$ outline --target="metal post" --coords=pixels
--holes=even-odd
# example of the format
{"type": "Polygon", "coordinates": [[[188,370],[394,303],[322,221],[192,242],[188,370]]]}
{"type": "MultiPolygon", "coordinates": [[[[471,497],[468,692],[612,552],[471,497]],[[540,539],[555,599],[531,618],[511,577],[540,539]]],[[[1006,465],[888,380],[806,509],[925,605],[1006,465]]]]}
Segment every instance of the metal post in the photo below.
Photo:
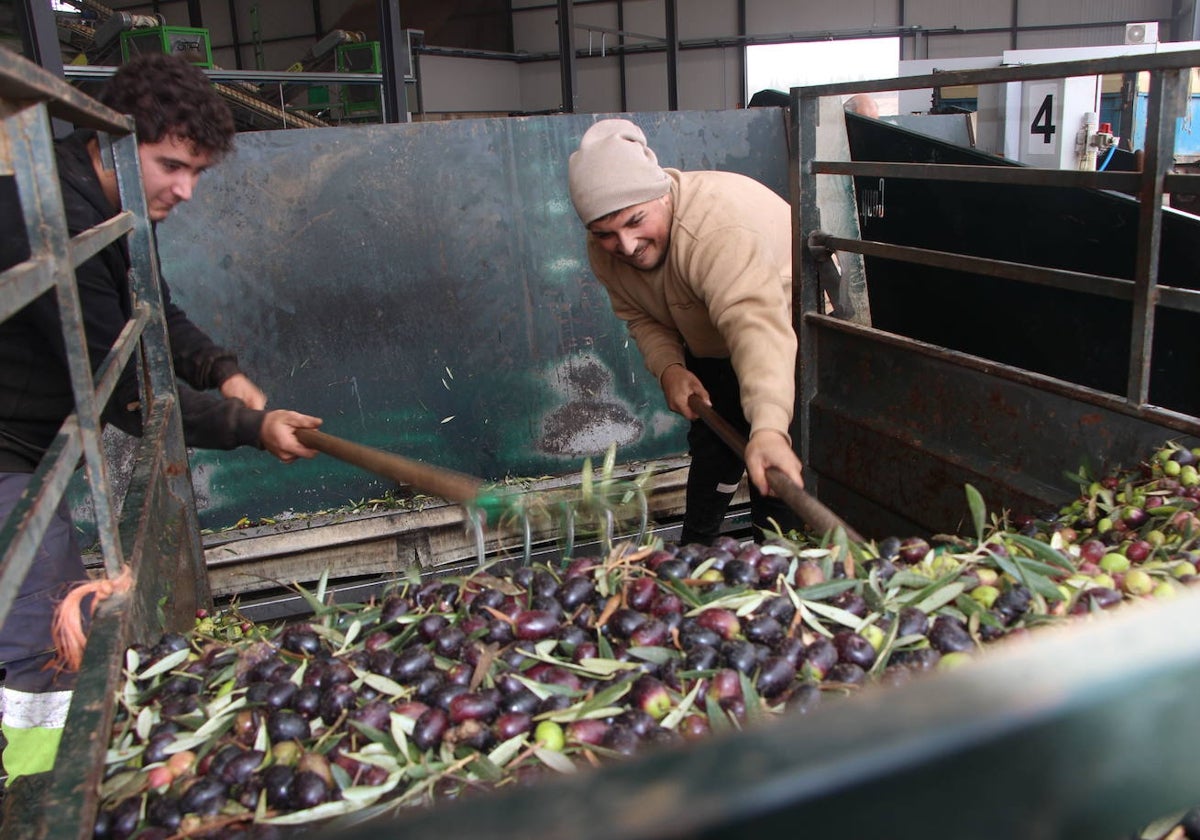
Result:
{"type": "Polygon", "coordinates": [[[1186,70],[1172,69],[1151,71],[1146,135],[1141,186],[1139,193],[1139,210],[1129,374],[1127,400],[1138,405],[1146,403],[1148,398],[1155,311],[1158,296],[1157,283],[1162,225],[1162,207],[1165,175],[1172,168],[1175,143],[1176,110],[1186,87],[1186,70]]]}
{"type": "MultiPolygon", "coordinates": [[[[57,27],[51,4],[42,0],[20,0],[15,5],[17,25],[21,35],[24,55],[35,63],[59,77],[63,77],[63,62],[57,35],[57,27]]],[[[64,137],[73,130],[73,126],[64,120],[51,118],[52,135],[57,138],[64,137]]]]}
{"type": "Polygon", "coordinates": [[[228,5],[231,34],[233,45],[235,64],[236,69],[243,69],[243,65],[240,50],[241,45],[239,32],[237,22],[237,17],[236,0],[229,0],[228,5]]]}
{"type": "Polygon", "coordinates": [[[558,10],[558,29],[562,99],[561,108],[566,113],[574,113],[576,109],[576,92],[577,72],[573,39],[573,0],[557,0],[558,10]]]}
{"type": "Polygon", "coordinates": [[[201,5],[200,0],[187,0],[187,8],[189,20],[189,26],[196,28],[203,28],[201,5]]]}
{"type": "Polygon", "coordinates": [[[624,5],[623,0],[618,0],[616,5],[617,11],[618,45],[618,62],[620,97],[620,108],[622,112],[628,111],[627,94],[626,57],[623,47],[626,43],[624,33],[624,5]]]}
{"type": "Polygon", "coordinates": [[[401,24],[398,0],[380,0],[380,33],[383,87],[383,103],[384,121],[390,123],[409,122],[405,85],[406,67],[404,63],[404,49],[399,46],[406,43],[401,24]]]}
{"type": "Polygon", "coordinates": [[[677,7],[676,0],[666,0],[665,4],[666,16],[667,68],[668,102],[668,109],[672,111],[678,110],[678,59],[679,51],[677,7]]]}
{"type": "MultiPolygon", "coordinates": [[[[811,165],[817,154],[817,128],[819,120],[820,98],[815,96],[800,96],[797,89],[793,89],[790,127],[792,152],[789,158],[789,189],[792,208],[792,257],[793,273],[792,306],[793,325],[798,339],[798,356],[796,362],[796,405],[792,427],[793,441],[799,441],[798,453],[802,463],[807,464],[811,454],[810,427],[810,405],[817,391],[816,359],[817,355],[817,333],[807,326],[806,313],[820,313],[820,284],[818,268],[806,247],[809,233],[820,228],[816,178],[811,165]]],[[[806,471],[804,478],[806,487],[811,494],[818,495],[817,476],[814,471],[806,471]]]]}
{"type": "MultiPolygon", "coordinates": [[[[747,105],[751,94],[748,90],[747,61],[747,48],[743,43],[738,49],[739,79],[739,100],[743,106],[747,105]]],[[[738,0],[737,7],[737,33],[740,39],[744,39],[747,35],[746,16],[746,0],[738,0]]]]}

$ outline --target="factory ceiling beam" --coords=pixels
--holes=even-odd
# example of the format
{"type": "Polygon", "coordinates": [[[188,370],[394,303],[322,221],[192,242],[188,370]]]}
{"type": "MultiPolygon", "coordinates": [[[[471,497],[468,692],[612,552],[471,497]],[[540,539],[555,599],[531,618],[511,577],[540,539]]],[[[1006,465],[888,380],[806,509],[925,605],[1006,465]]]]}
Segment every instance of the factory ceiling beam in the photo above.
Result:
{"type": "Polygon", "coordinates": [[[573,0],[558,0],[558,25],[560,72],[561,77],[562,109],[565,113],[574,113],[576,109],[577,72],[573,42],[573,0]]]}

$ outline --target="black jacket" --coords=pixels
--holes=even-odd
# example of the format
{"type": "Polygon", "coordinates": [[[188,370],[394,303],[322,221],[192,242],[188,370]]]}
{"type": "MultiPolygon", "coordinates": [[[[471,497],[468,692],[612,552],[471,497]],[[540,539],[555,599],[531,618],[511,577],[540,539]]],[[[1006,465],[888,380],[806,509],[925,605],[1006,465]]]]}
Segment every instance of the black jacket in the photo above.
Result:
{"type": "MultiPolygon", "coordinates": [[[[74,404],[55,292],[51,290],[0,325],[0,472],[32,472],[74,404]]],[[[243,445],[258,445],[263,412],[249,409],[243,402],[200,392],[214,388],[239,371],[235,355],[217,345],[172,302],[165,281],[161,285],[174,370],[179,383],[180,407],[187,445],[227,450],[243,445]]],[[[77,268],[76,278],[93,372],[100,365],[132,312],[127,275],[130,264],[124,240],[111,244],[77,268]]],[[[86,147],[91,132],[78,132],[55,144],[56,160],[69,233],[73,236],[117,213],[104,195],[86,147]]],[[[29,247],[11,179],[0,187],[0,268],[6,268],[29,257],[29,247]]],[[[132,435],[141,434],[140,397],[135,364],[129,363],[101,417],[132,435]]]]}

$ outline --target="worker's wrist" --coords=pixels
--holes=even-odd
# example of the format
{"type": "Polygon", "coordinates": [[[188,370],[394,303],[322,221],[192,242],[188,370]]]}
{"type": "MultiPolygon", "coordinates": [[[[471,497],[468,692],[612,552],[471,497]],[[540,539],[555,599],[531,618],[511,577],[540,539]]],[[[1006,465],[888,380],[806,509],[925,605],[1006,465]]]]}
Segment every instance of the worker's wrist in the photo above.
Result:
{"type": "Polygon", "coordinates": [[[662,369],[659,375],[658,380],[661,386],[664,381],[669,371],[670,371],[675,367],[679,367],[685,370],[687,369],[682,362],[672,362],[662,369]]]}

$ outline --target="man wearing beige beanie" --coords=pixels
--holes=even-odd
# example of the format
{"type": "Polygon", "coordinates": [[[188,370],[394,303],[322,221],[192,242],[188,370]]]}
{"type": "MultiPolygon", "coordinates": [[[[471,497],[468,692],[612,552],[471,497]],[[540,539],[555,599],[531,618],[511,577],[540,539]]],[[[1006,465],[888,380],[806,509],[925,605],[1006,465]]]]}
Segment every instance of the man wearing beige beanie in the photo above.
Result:
{"type": "Polygon", "coordinates": [[[660,166],[641,129],[626,119],[605,119],[588,129],[569,161],[569,191],[575,208],[586,229],[590,267],[609,295],[615,314],[625,322],[651,373],[658,379],[669,408],[691,421],[688,440],[692,457],[681,543],[711,543],[718,535],[728,505],[744,472],[749,474],[753,525],[771,531],[771,519],[786,531],[802,525],[783,503],[769,494],[764,471],[774,465],[800,485],[801,465],[792,448],[789,431],[794,405],[794,369],[798,343],[791,322],[791,216],[789,204],[764,185],[740,174],[714,171],[681,171],[660,166]],[[695,393],[749,438],[744,463],[702,423],[687,403],[695,393]]]}

